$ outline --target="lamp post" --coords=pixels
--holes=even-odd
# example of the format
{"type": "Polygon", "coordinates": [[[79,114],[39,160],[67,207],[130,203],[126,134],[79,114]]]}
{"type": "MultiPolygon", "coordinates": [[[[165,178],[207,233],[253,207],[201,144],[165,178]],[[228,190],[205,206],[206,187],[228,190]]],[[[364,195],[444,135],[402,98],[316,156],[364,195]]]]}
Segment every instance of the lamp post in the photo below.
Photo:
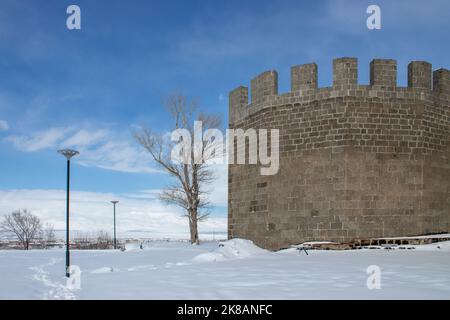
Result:
{"type": "Polygon", "coordinates": [[[116,204],[120,201],[111,201],[112,205],[113,203],[114,211],[114,249],[117,249],[116,231],[116,204]]]}
{"type": "Polygon", "coordinates": [[[70,268],[70,255],[69,240],[70,242],[69,233],[69,202],[70,196],[69,198],[70,186],[70,161],[72,157],[78,155],[79,153],[80,152],[74,150],[68,149],[63,149],[57,151],[67,159],[67,178],[66,201],[66,277],[70,277],[69,266],[70,268]]]}

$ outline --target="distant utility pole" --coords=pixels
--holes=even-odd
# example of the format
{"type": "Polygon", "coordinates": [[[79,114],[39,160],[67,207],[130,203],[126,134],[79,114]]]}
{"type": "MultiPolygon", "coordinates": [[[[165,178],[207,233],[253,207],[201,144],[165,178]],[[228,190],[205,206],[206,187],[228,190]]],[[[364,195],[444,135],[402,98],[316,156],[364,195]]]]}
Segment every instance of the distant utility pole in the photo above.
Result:
{"type": "Polygon", "coordinates": [[[120,201],[111,201],[112,204],[113,202],[114,212],[114,249],[117,249],[116,231],[116,204],[120,201]]]}
{"type": "Polygon", "coordinates": [[[58,153],[62,154],[67,160],[67,178],[66,201],[66,277],[70,278],[70,248],[69,244],[70,240],[69,231],[69,206],[70,200],[69,202],[70,196],[70,161],[72,157],[78,155],[79,153],[80,152],[74,150],[68,149],[64,149],[62,150],[58,150],[58,153]]]}

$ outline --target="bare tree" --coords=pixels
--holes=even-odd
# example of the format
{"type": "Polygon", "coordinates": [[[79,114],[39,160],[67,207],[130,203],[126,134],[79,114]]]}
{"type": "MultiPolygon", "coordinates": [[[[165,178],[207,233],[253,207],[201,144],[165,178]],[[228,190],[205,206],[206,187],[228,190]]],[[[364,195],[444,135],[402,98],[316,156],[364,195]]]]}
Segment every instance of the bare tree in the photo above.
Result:
{"type": "Polygon", "coordinates": [[[42,235],[41,237],[44,248],[46,248],[50,245],[55,243],[56,242],[56,238],[55,234],[54,225],[50,223],[46,223],[44,228],[42,231],[42,235]]]}
{"type": "MultiPolygon", "coordinates": [[[[190,240],[192,244],[199,244],[198,222],[207,219],[209,203],[207,197],[208,191],[205,187],[214,181],[215,177],[208,161],[217,156],[215,152],[218,142],[213,139],[202,141],[187,152],[182,149],[183,161],[173,161],[171,154],[176,142],[170,140],[166,134],[156,133],[144,128],[139,132],[134,134],[136,139],[150,154],[153,160],[166,172],[172,177],[174,182],[163,190],[160,194],[160,199],[167,203],[176,205],[184,209],[189,222],[190,234],[190,240]],[[198,161],[198,155],[202,155],[202,161],[198,161]]],[[[176,93],[168,96],[164,101],[164,105],[173,120],[173,129],[184,129],[189,132],[190,137],[194,137],[194,120],[202,123],[202,130],[217,128],[221,125],[221,117],[217,115],[208,115],[197,111],[198,104],[194,101],[190,101],[182,94],[176,93]]]]}
{"type": "Polygon", "coordinates": [[[103,231],[99,231],[97,235],[97,249],[109,249],[113,247],[113,240],[111,237],[107,232],[103,231]]]}
{"type": "Polygon", "coordinates": [[[41,224],[39,218],[33,215],[26,210],[20,211],[20,210],[5,216],[4,219],[0,225],[0,228],[4,231],[12,233],[16,236],[21,244],[25,250],[28,250],[31,242],[38,237],[41,231],[41,224]]]}

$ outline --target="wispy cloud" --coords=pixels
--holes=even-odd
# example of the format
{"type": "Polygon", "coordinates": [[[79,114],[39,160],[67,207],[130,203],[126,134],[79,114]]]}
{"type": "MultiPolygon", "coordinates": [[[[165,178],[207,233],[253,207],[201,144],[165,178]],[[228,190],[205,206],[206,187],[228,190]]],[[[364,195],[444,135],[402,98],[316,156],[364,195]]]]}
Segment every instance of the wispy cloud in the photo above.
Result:
{"type": "Polygon", "coordinates": [[[109,129],[77,129],[73,127],[53,127],[28,135],[11,135],[5,138],[6,141],[11,142],[16,149],[23,152],[35,152],[44,150],[71,147],[80,151],[80,155],[76,161],[80,164],[89,167],[96,167],[104,169],[123,172],[140,173],[149,173],[160,172],[152,166],[149,156],[144,149],[137,145],[133,140],[130,133],[121,134],[109,129]]]}
{"type": "Polygon", "coordinates": [[[0,131],[7,131],[9,128],[8,122],[5,120],[0,120],[0,131]]]}
{"type": "Polygon", "coordinates": [[[110,134],[108,130],[102,129],[93,131],[89,131],[85,129],[82,129],[77,131],[63,142],[64,146],[84,147],[88,147],[99,143],[107,139],[110,134]]]}
{"type": "Polygon", "coordinates": [[[117,138],[116,140],[113,135],[109,135],[107,139],[103,139],[98,143],[91,146],[78,146],[81,153],[78,163],[85,166],[92,167],[97,167],[109,170],[133,173],[155,173],[160,171],[152,166],[149,154],[143,149],[142,149],[131,140],[117,138]]]}
{"type": "Polygon", "coordinates": [[[18,150],[25,152],[34,152],[53,147],[59,143],[71,129],[65,128],[59,128],[55,127],[40,131],[30,136],[26,136],[12,135],[8,136],[5,140],[13,143],[14,147],[18,150]]]}
{"type": "MultiPolygon", "coordinates": [[[[167,206],[151,195],[153,191],[147,190],[141,194],[130,195],[94,192],[72,192],[71,197],[71,226],[73,231],[94,232],[100,230],[112,230],[113,220],[111,200],[118,200],[117,213],[117,224],[119,237],[130,237],[134,236],[147,237],[159,237],[188,238],[188,224],[186,218],[182,216],[182,212],[176,207],[167,206]]],[[[0,191],[0,220],[3,215],[18,209],[27,209],[38,216],[44,223],[48,222],[54,224],[56,229],[65,229],[65,190],[42,190],[38,189],[32,190],[20,189],[22,190],[12,190],[0,191]]],[[[226,218],[211,217],[205,222],[200,224],[200,232],[226,232],[226,218]]]]}

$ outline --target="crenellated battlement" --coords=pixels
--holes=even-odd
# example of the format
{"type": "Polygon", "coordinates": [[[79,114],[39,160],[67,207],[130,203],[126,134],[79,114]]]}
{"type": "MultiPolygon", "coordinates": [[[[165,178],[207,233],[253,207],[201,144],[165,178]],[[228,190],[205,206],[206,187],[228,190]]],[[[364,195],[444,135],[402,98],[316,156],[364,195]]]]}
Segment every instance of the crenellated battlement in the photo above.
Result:
{"type": "Polygon", "coordinates": [[[265,248],[277,249],[309,241],[331,241],[344,242],[359,239],[407,236],[433,233],[450,232],[450,70],[444,69],[432,70],[432,65],[424,61],[413,61],[408,64],[407,87],[397,86],[397,61],[390,59],[374,59],[370,64],[370,82],[365,85],[358,84],[358,61],[354,58],[340,58],[333,61],[333,82],[330,87],[318,88],[318,66],[314,63],[292,66],[291,71],[291,91],[278,94],[278,75],[276,71],[267,71],[251,80],[250,97],[248,87],[240,86],[230,93],[229,127],[251,133],[250,129],[262,129],[279,130],[279,171],[273,175],[260,175],[261,164],[229,164],[228,218],[229,237],[246,238],[265,248]]]}
{"type": "Polygon", "coordinates": [[[370,86],[384,86],[388,88],[393,88],[397,86],[397,61],[390,59],[373,59],[370,64],[370,86]]]}
{"type": "Polygon", "coordinates": [[[447,96],[447,100],[450,93],[450,70],[445,69],[441,68],[433,72],[433,90],[437,93],[441,95],[446,94],[447,96]]]}
{"type": "Polygon", "coordinates": [[[251,99],[252,103],[257,102],[266,97],[278,94],[278,73],[273,70],[264,72],[251,80],[251,99]]]}
{"type": "Polygon", "coordinates": [[[318,71],[317,66],[314,62],[309,64],[306,64],[295,66],[291,68],[291,91],[295,91],[313,89],[317,89],[318,85],[318,71]]]}
{"type": "Polygon", "coordinates": [[[370,83],[366,85],[358,85],[358,59],[346,57],[333,59],[333,83],[331,87],[318,88],[318,68],[315,62],[291,67],[291,92],[278,94],[278,73],[274,70],[264,72],[252,79],[249,100],[248,87],[241,86],[230,92],[229,103],[230,125],[264,108],[291,103],[302,102],[302,103],[325,99],[349,96],[361,97],[386,98],[429,100],[439,99],[448,104],[450,97],[450,71],[446,69],[440,69],[432,72],[432,65],[424,61],[413,61],[408,64],[408,87],[397,87],[397,61],[390,59],[373,59],[370,64],[370,83]]]}
{"type": "Polygon", "coordinates": [[[338,58],[333,60],[333,87],[338,88],[340,87],[345,88],[350,88],[357,85],[358,71],[357,65],[358,63],[356,58],[338,58]]]}

